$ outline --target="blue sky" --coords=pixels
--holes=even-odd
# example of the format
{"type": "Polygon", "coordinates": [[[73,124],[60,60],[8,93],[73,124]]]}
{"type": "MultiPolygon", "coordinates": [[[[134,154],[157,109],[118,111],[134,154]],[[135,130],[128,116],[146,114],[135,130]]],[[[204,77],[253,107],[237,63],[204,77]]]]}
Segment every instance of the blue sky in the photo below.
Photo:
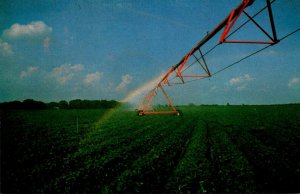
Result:
{"type": "MultiPolygon", "coordinates": [[[[122,100],[134,90],[160,74],[168,71],[171,66],[175,64],[211,30],[239,4],[242,0],[204,0],[200,1],[192,0],[141,1],[119,0],[108,1],[76,0],[39,0],[23,0],[19,1],[3,0],[0,3],[0,102],[31,98],[48,102],[61,100],[82,99],[109,99],[122,100]]],[[[300,103],[300,32],[292,36],[260,53],[209,79],[205,79],[185,85],[166,88],[175,104],[193,103],[198,104],[224,104],[228,102],[232,104],[257,104],[300,103]]],[[[278,0],[272,5],[277,32],[279,38],[300,27],[300,0],[278,0]]],[[[220,46],[211,54],[206,57],[212,73],[242,57],[262,47],[258,45],[245,45],[228,44],[220,46]]],[[[248,25],[235,35],[234,39],[267,39],[252,25],[248,25]]],[[[248,13],[254,13],[264,6],[265,1],[258,0],[248,9],[248,13]]],[[[265,11],[256,20],[270,32],[267,15],[265,11]]],[[[203,51],[218,42],[220,33],[203,47],[203,51]]]]}

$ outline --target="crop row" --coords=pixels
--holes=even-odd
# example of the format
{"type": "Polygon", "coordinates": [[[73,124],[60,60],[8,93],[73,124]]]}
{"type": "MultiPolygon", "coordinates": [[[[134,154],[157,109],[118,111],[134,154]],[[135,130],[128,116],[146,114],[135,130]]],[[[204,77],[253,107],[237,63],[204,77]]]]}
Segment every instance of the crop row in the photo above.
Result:
{"type": "Polygon", "coordinates": [[[231,139],[236,145],[243,153],[247,159],[251,164],[255,173],[255,179],[257,187],[257,191],[278,192],[285,192],[283,191],[295,192],[295,187],[297,179],[300,173],[289,168],[289,161],[277,152],[277,150],[273,147],[268,146],[264,144],[252,135],[246,131],[242,129],[234,129],[228,130],[227,128],[227,132],[231,139]]]}
{"type": "Polygon", "coordinates": [[[1,165],[2,170],[1,174],[3,186],[3,191],[7,190],[18,192],[41,192],[46,184],[59,173],[64,157],[76,150],[79,140],[79,132],[77,135],[77,117],[79,117],[78,130],[83,135],[89,131],[84,130],[90,126],[83,127],[91,124],[95,118],[103,114],[103,110],[76,111],[70,110],[66,111],[48,110],[44,111],[19,111],[1,112],[1,145],[2,143],[1,154],[4,159],[1,165]]]}
{"type": "Polygon", "coordinates": [[[185,123],[178,126],[175,125],[172,132],[169,137],[164,139],[158,144],[152,147],[152,149],[146,154],[140,157],[126,170],[118,177],[113,192],[145,192],[149,191],[154,192],[159,192],[163,191],[167,180],[180,160],[180,158],[184,152],[191,137],[195,128],[195,123],[193,119],[188,119],[185,123]]]}
{"type": "Polygon", "coordinates": [[[207,144],[206,131],[204,123],[202,120],[198,121],[198,122],[189,144],[183,157],[182,157],[173,173],[168,180],[168,182],[166,185],[166,191],[172,193],[194,193],[199,192],[201,193],[209,191],[207,189],[211,188],[210,179],[211,175],[210,171],[211,165],[210,161],[207,158],[207,148],[208,150],[207,144]]]}
{"type": "Polygon", "coordinates": [[[224,130],[223,126],[217,123],[211,122],[206,125],[212,142],[211,151],[211,157],[213,165],[212,174],[213,172],[213,178],[211,181],[213,185],[211,192],[239,192],[237,193],[251,192],[255,191],[254,173],[250,164],[243,154],[233,143],[230,138],[224,130]]]}
{"type": "Polygon", "coordinates": [[[56,110],[1,112],[1,192],[49,192],[112,193],[123,192],[182,193],[229,192],[297,192],[300,175],[299,151],[300,145],[300,111],[299,106],[205,106],[195,107],[182,107],[184,114],[181,118],[171,115],[148,115],[144,117],[137,117],[134,112],[119,110],[105,112],[101,110],[56,110]]]}
{"type": "MultiPolygon", "coordinates": [[[[58,178],[52,183],[50,190],[58,190],[60,189],[71,192],[83,190],[89,192],[99,192],[106,185],[108,185],[121,173],[135,160],[142,155],[147,153],[151,148],[169,135],[179,122],[179,119],[169,125],[165,122],[171,121],[171,117],[163,122],[158,122],[151,124],[153,125],[140,126],[133,121],[133,125],[119,125],[119,136],[113,137],[101,142],[98,141],[94,142],[94,138],[90,138],[82,144],[76,153],[70,159],[71,166],[68,168],[74,169],[69,173],[58,178]],[[92,148],[90,140],[92,142],[92,148]]],[[[98,131],[94,131],[95,134],[98,131]]]]}

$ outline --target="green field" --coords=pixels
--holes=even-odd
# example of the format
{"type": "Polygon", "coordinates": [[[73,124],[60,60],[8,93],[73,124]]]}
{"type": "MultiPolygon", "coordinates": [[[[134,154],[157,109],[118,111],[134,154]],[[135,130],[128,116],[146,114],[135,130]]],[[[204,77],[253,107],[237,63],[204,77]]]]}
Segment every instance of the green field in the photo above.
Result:
{"type": "Polygon", "coordinates": [[[172,115],[154,115],[138,117],[135,112],[123,110],[56,110],[21,111],[1,111],[1,192],[69,192],[88,193],[147,192],[182,193],[209,192],[299,192],[300,172],[300,105],[275,105],[273,106],[199,106],[181,107],[184,116],[179,117],[172,115]]]}

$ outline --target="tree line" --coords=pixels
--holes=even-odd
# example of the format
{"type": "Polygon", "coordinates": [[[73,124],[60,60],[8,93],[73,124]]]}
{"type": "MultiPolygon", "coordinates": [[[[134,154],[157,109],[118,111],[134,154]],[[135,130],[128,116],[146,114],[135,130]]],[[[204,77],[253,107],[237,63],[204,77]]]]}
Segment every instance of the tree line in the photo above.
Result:
{"type": "Polygon", "coordinates": [[[0,103],[0,109],[3,110],[32,110],[53,109],[104,109],[113,108],[121,104],[120,102],[113,100],[85,100],[77,99],[69,101],[62,100],[58,102],[54,102],[46,103],[41,101],[37,101],[32,99],[27,99],[23,101],[16,101],[6,102],[0,103]]]}

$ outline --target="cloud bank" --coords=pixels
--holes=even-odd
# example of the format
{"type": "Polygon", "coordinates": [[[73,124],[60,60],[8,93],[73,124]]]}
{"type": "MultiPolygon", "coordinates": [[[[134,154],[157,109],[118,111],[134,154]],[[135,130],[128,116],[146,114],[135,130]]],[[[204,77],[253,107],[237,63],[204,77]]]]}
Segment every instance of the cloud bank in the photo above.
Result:
{"type": "Polygon", "coordinates": [[[254,78],[249,75],[250,74],[245,74],[245,75],[237,77],[230,79],[229,83],[231,84],[229,85],[236,85],[250,81],[254,80],[252,79],[254,78]]]}
{"type": "Polygon", "coordinates": [[[65,84],[66,82],[71,80],[74,76],[76,72],[79,72],[83,70],[84,68],[85,67],[81,64],[73,64],[75,65],[69,64],[64,64],[62,65],[54,68],[51,73],[52,77],[53,77],[61,84],[65,84]]]}
{"type": "Polygon", "coordinates": [[[12,46],[8,43],[4,41],[1,39],[0,40],[0,56],[6,57],[9,56],[13,55],[13,51],[12,46]]]}
{"type": "Polygon", "coordinates": [[[239,90],[240,91],[245,89],[250,81],[254,80],[254,79],[251,75],[247,74],[242,75],[244,76],[240,76],[238,77],[232,78],[229,80],[229,84],[232,86],[235,86],[237,90],[239,90]]]}
{"type": "Polygon", "coordinates": [[[86,75],[84,80],[82,81],[87,85],[89,85],[94,83],[101,79],[101,78],[103,74],[104,73],[101,73],[97,71],[97,72],[89,74],[86,75]]]}
{"type": "Polygon", "coordinates": [[[132,77],[131,75],[127,74],[123,76],[122,75],[122,80],[120,84],[116,87],[116,91],[120,91],[125,89],[127,86],[127,85],[131,83],[133,78],[132,77]]]}
{"type": "Polygon", "coordinates": [[[294,77],[290,79],[288,83],[288,87],[290,87],[290,88],[300,84],[300,77],[294,77]]]}
{"type": "Polygon", "coordinates": [[[4,30],[3,35],[8,38],[11,39],[31,38],[44,38],[48,36],[52,31],[52,27],[47,26],[43,21],[34,21],[32,22],[24,25],[17,23],[13,24],[9,29],[4,30]]]}
{"type": "Polygon", "coordinates": [[[21,72],[20,74],[20,78],[24,78],[30,76],[31,75],[38,70],[38,67],[28,67],[27,70],[21,72]]]}

